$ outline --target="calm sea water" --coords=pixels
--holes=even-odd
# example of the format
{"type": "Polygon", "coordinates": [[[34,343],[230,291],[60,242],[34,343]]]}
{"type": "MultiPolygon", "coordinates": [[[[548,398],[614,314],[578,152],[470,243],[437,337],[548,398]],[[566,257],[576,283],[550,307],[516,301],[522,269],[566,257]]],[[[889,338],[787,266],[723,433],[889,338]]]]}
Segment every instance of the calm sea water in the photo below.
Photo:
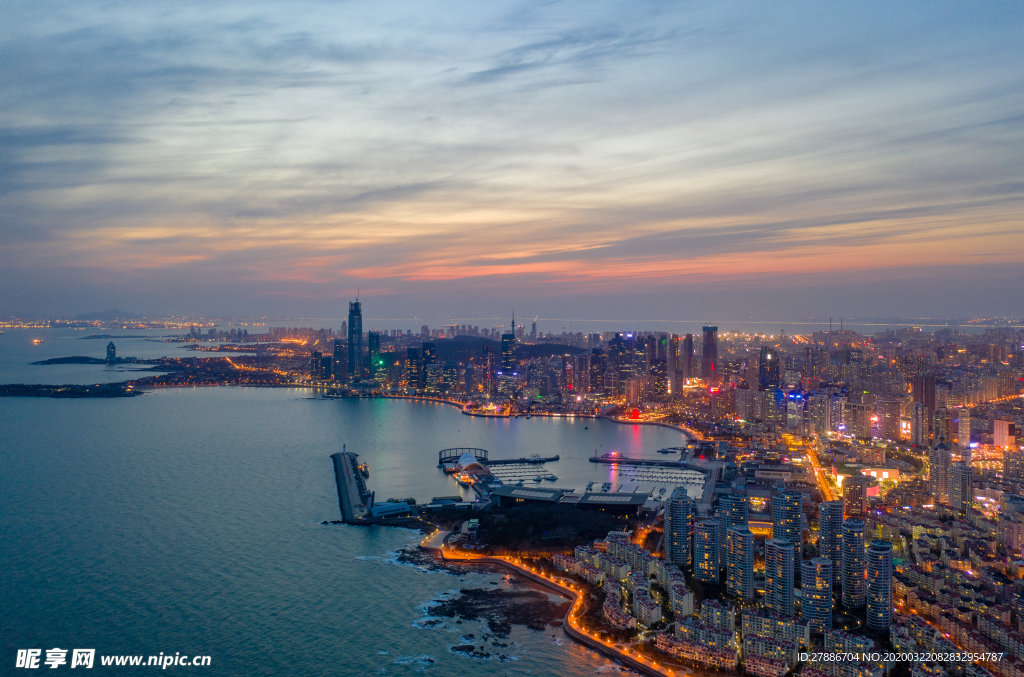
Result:
{"type": "MultiPolygon", "coordinates": [[[[408,530],[319,525],[339,515],[330,455],[345,445],[371,464],[370,484],[379,495],[425,498],[454,493],[456,486],[436,468],[436,451],[447,446],[481,446],[500,456],[559,453],[563,460],[549,466],[563,487],[608,478],[609,469],[585,461],[593,447],[645,453],[681,442],[681,434],[669,429],[576,420],[491,420],[465,417],[454,407],[394,400],[317,400],[301,389],[208,388],[162,391],[135,398],[108,400],[0,399],[0,625],[2,674],[12,674],[17,648],[95,648],[99,654],[206,654],[213,657],[209,675],[481,675],[485,674],[586,675],[617,669],[606,660],[553,633],[515,629],[515,661],[471,659],[448,651],[474,624],[419,629],[426,602],[456,587],[487,587],[495,574],[470,574],[464,579],[395,562],[394,552],[419,540],[419,534],[408,530]]],[[[142,674],[154,669],[96,668],[99,673],[142,674]]]]}
{"type": "Polygon", "coordinates": [[[105,359],[107,343],[112,339],[87,338],[93,334],[112,335],[119,356],[152,359],[168,356],[172,357],[193,356],[194,352],[183,349],[184,343],[168,343],[161,339],[171,333],[163,330],[6,329],[0,335],[0,383],[61,384],[85,384],[119,382],[139,378],[161,372],[138,371],[146,365],[58,365],[38,366],[30,363],[59,357],[82,356],[105,359]],[[123,338],[127,336],[147,336],[147,338],[123,338]],[[32,340],[43,340],[36,345],[32,340]]]}

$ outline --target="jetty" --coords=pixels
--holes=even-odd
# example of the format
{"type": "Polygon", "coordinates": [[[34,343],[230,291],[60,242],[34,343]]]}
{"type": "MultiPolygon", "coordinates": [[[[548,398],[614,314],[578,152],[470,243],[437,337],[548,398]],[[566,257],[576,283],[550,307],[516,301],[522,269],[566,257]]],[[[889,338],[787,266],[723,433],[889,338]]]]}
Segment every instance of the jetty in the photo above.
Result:
{"type": "Polygon", "coordinates": [[[344,451],[331,455],[334,467],[339,500],[339,505],[343,521],[348,522],[358,519],[365,519],[369,514],[374,504],[374,495],[368,489],[358,467],[357,454],[350,452],[344,451]]]}
{"type": "Polygon", "coordinates": [[[559,455],[544,457],[536,455],[514,459],[490,459],[488,450],[479,448],[451,448],[438,451],[438,466],[451,473],[465,453],[471,454],[481,464],[485,466],[494,466],[520,464],[539,465],[549,462],[554,462],[560,459],[559,455]]]}

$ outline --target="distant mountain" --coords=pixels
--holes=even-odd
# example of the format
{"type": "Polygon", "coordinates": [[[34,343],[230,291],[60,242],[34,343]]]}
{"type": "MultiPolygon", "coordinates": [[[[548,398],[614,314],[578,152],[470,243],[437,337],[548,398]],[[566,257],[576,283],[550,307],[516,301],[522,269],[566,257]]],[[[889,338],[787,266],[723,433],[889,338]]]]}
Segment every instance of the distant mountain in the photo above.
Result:
{"type": "Polygon", "coordinates": [[[77,321],[110,321],[122,319],[138,319],[139,315],[135,313],[123,311],[115,308],[109,310],[97,312],[86,313],[77,315],[73,319],[77,321]]]}

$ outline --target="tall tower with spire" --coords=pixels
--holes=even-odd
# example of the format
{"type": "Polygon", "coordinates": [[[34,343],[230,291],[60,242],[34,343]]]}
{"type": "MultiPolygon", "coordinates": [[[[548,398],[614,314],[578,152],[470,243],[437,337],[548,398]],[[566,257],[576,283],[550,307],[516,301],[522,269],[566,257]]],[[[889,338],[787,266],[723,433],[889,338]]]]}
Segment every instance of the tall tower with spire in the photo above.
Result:
{"type": "Polygon", "coordinates": [[[501,339],[501,350],[502,348],[501,362],[502,372],[511,371],[514,367],[515,328],[514,309],[513,307],[512,318],[512,325],[508,332],[502,334],[501,339]]]}

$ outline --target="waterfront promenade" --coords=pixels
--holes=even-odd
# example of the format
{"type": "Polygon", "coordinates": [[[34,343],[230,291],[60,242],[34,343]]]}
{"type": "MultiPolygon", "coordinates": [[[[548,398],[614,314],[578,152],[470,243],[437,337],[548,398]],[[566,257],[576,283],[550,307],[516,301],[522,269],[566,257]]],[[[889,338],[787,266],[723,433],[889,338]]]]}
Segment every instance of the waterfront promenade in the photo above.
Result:
{"type": "Polygon", "coordinates": [[[476,556],[466,553],[454,553],[447,548],[446,539],[451,532],[435,532],[421,542],[421,547],[438,551],[445,562],[464,564],[495,565],[506,568],[557,594],[570,598],[571,605],[563,620],[563,629],[569,637],[639,673],[651,677],[674,677],[691,674],[693,670],[686,668],[675,668],[661,664],[617,644],[605,641],[586,632],[579,624],[579,618],[583,612],[583,597],[581,589],[576,582],[570,579],[549,577],[514,558],[494,556],[476,556]]]}

